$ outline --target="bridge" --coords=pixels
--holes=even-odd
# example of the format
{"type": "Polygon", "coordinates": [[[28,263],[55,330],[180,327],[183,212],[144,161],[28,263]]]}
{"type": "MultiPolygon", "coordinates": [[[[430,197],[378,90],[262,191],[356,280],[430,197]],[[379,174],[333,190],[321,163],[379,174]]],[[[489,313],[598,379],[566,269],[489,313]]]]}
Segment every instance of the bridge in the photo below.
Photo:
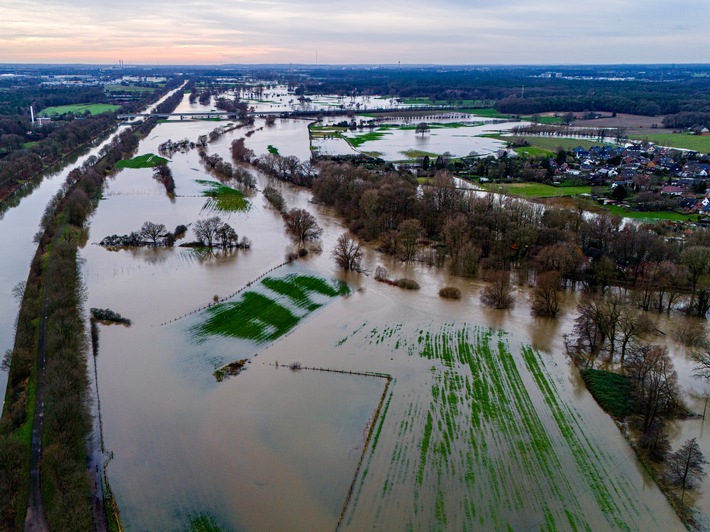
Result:
{"type": "MultiPolygon", "coordinates": [[[[446,105],[433,105],[429,106],[416,106],[388,107],[362,108],[308,109],[257,111],[249,112],[247,116],[275,116],[281,118],[289,118],[344,115],[350,112],[357,114],[379,113],[413,111],[417,112],[436,111],[453,111],[465,108],[460,106],[446,105]]],[[[126,113],[116,115],[118,120],[127,120],[144,117],[154,117],[162,119],[177,118],[181,120],[190,119],[228,118],[236,119],[240,117],[238,112],[216,111],[203,111],[198,112],[150,113],[126,113]]]]}

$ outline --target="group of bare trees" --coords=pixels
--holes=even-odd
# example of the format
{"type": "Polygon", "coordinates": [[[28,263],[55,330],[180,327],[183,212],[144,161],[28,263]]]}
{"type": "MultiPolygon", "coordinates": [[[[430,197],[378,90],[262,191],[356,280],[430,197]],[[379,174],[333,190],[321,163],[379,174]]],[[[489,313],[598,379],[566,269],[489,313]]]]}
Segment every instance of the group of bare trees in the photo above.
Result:
{"type": "Polygon", "coordinates": [[[216,247],[220,247],[224,250],[237,248],[244,249],[249,249],[251,246],[251,241],[244,235],[240,241],[237,233],[232,226],[225,222],[218,216],[202,219],[196,221],[193,227],[193,232],[197,240],[200,245],[211,250],[216,247]]]}

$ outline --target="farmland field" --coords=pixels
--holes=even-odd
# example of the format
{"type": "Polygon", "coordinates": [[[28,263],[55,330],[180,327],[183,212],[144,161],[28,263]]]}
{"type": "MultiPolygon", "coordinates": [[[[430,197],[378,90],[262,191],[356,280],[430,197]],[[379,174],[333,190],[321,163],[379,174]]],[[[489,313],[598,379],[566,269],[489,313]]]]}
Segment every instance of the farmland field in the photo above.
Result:
{"type": "Polygon", "coordinates": [[[117,168],[129,168],[134,169],[145,168],[149,168],[162,165],[167,164],[168,160],[164,158],[150,153],[148,153],[143,155],[137,156],[131,159],[119,161],[116,165],[117,168]]]}
{"type": "Polygon", "coordinates": [[[669,133],[651,133],[653,134],[635,135],[632,137],[641,140],[646,140],[661,146],[668,146],[676,148],[686,149],[696,151],[705,154],[710,152],[710,136],[693,135],[669,133]]]}
{"type": "Polygon", "coordinates": [[[397,394],[397,385],[386,404],[387,414],[380,422],[344,524],[358,529],[368,522],[379,522],[382,527],[394,526],[393,514],[402,520],[399,529],[504,530],[539,529],[554,530],[641,529],[652,525],[642,504],[634,495],[638,489],[619,472],[622,465],[587,428],[584,415],[565,399],[570,385],[548,366],[556,363],[526,345],[513,345],[506,333],[459,322],[416,328],[406,325],[370,326],[363,324],[356,333],[342,340],[341,346],[357,350],[375,349],[425,359],[431,363],[427,386],[419,391],[408,390],[405,404],[397,394]],[[398,512],[386,511],[397,506],[398,512]]]}
{"type": "Polygon", "coordinates": [[[529,198],[542,198],[564,196],[570,196],[582,194],[588,194],[592,191],[590,186],[555,186],[537,183],[514,183],[510,184],[490,184],[486,185],[486,189],[492,192],[502,192],[507,194],[523,196],[529,198]]]}
{"type": "Polygon", "coordinates": [[[514,139],[522,138],[529,143],[530,146],[551,152],[557,152],[559,148],[570,150],[576,147],[580,147],[588,149],[594,146],[607,145],[611,145],[611,142],[601,142],[597,140],[570,138],[551,136],[517,135],[489,135],[490,138],[495,138],[506,142],[510,142],[514,139]]]}
{"type": "Polygon", "coordinates": [[[203,195],[209,198],[205,206],[205,210],[219,212],[244,211],[249,209],[250,204],[241,191],[232,188],[215,181],[207,180],[197,180],[198,183],[207,189],[203,191],[203,195]]]}
{"type": "Polygon", "coordinates": [[[91,114],[101,114],[101,113],[117,111],[120,107],[119,105],[107,104],[74,104],[70,105],[48,107],[39,112],[37,116],[46,117],[54,115],[59,115],[67,113],[72,113],[76,115],[82,115],[88,112],[91,114]]]}

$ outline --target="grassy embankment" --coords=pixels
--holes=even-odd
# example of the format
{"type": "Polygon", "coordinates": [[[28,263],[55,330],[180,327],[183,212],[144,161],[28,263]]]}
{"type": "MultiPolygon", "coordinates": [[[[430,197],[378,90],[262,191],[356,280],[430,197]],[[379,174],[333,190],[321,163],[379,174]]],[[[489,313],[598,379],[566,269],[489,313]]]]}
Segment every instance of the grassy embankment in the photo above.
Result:
{"type": "Polygon", "coordinates": [[[41,117],[50,117],[54,115],[60,115],[68,113],[71,113],[75,115],[82,115],[88,112],[93,115],[120,110],[120,105],[106,104],[75,104],[71,105],[48,107],[37,114],[41,117]]]}
{"type": "Polygon", "coordinates": [[[147,153],[130,159],[123,159],[116,164],[116,168],[129,168],[133,169],[148,168],[163,165],[168,163],[168,160],[164,158],[151,153],[147,153]]]}
{"type": "Polygon", "coordinates": [[[210,198],[205,206],[205,209],[217,212],[232,212],[245,211],[249,209],[250,204],[241,191],[232,188],[215,181],[207,180],[197,180],[197,182],[207,188],[202,195],[210,198]]]}

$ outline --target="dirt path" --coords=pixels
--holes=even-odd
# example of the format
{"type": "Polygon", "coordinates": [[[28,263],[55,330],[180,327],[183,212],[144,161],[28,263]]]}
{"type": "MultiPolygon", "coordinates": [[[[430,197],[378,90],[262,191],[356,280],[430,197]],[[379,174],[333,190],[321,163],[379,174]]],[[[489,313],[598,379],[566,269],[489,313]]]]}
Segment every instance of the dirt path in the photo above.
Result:
{"type": "Polygon", "coordinates": [[[25,531],[42,531],[49,530],[45,517],[42,498],[40,473],[42,450],[42,428],[44,412],[44,388],[46,353],[47,304],[47,296],[44,290],[41,305],[40,323],[36,367],[36,394],[34,415],[32,429],[30,456],[30,476],[28,505],[25,521],[25,531]]]}

